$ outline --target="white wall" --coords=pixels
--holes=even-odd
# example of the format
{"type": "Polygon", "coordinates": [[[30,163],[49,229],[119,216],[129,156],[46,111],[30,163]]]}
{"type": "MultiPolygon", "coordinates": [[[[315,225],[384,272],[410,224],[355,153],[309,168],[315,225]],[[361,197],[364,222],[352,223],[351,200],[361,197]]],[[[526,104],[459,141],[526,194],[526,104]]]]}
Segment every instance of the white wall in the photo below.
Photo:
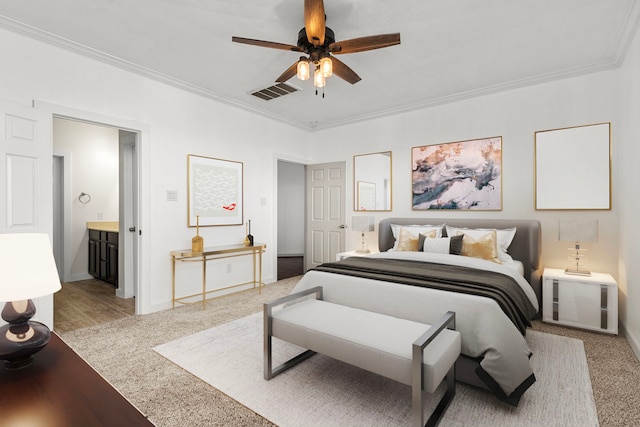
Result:
{"type": "MultiPolygon", "coordinates": [[[[314,162],[333,160],[336,152],[348,159],[351,155],[386,150],[393,150],[393,216],[531,218],[541,220],[543,232],[542,267],[565,268],[567,264],[567,244],[557,240],[558,220],[568,218],[599,219],[599,242],[584,245],[589,249],[589,270],[609,273],[619,281],[620,319],[625,333],[636,353],[640,358],[640,269],[638,244],[640,233],[637,216],[640,211],[640,194],[637,189],[640,173],[637,162],[640,157],[640,55],[640,36],[639,32],[621,69],[598,73],[524,88],[315,133],[314,138],[324,144],[314,146],[314,162]],[[537,211],[534,205],[534,131],[603,122],[612,122],[612,210],[582,211],[537,211]],[[491,212],[452,212],[412,211],[411,204],[410,147],[486,137],[503,136],[503,210],[491,212]]],[[[350,236],[347,249],[357,248],[357,236],[350,236]]],[[[374,213],[377,220],[387,217],[389,213],[374,213]]],[[[350,204],[353,193],[346,195],[350,204]]]]}
{"type": "MultiPolygon", "coordinates": [[[[387,216],[428,216],[522,218],[540,219],[543,227],[543,266],[548,267],[566,267],[567,245],[557,240],[557,222],[564,218],[597,218],[600,223],[600,242],[589,246],[591,270],[609,272],[621,282],[623,320],[637,344],[639,315],[637,250],[638,230],[634,216],[638,209],[636,162],[639,142],[638,107],[640,100],[637,78],[640,67],[637,38],[627,61],[621,69],[519,89],[328,130],[310,133],[169,87],[144,78],[2,30],[0,37],[0,53],[7,67],[0,67],[0,92],[3,98],[28,106],[33,99],[144,124],[145,128],[142,207],[148,220],[144,225],[142,243],[144,282],[148,289],[142,312],[168,307],[171,293],[169,251],[189,246],[195,231],[186,227],[186,157],[188,153],[244,162],[245,219],[252,219],[252,231],[257,241],[268,243],[265,275],[267,281],[273,280],[278,226],[276,217],[277,159],[314,163],[346,160],[348,178],[352,175],[352,155],[393,150],[393,212],[375,213],[377,219],[387,216]],[[534,188],[533,137],[534,131],[611,121],[613,134],[613,205],[611,211],[535,211],[534,206],[534,188]],[[411,210],[410,149],[414,146],[465,140],[492,136],[503,136],[503,210],[490,212],[424,212],[411,210]],[[166,202],[166,190],[178,190],[178,202],[166,202]]],[[[241,242],[244,236],[244,226],[205,228],[201,232],[207,245],[241,242]]],[[[347,249],[356,249],[359,236],[348,232],[347,249]]],[[[346,205],[353,206],[353,183],[348,180],[346,205]]]]}
{"type": "MultiPolygon", "coordinates": [[[[534,205],[534,131],[612,121],[614,152],[619,144],[618,96],[617,71],[609,71],[500,93],[315,133],[314,138],[324,144],[315,144],[314,161],[319,162],[333,160],[336,152],[347,159],[356,154],[393,150],[393,216],[531,218],[541,220],[543,232],[543,267],[566,268],[567,243],[557,241],[558,220],[565,218],[595,218],[599,220],[600,242],[587,246],[590,251],[589,267],[594,271],[602,271],[617,276],[618,245],[617,204],[617,174],[613,182],[613,206],[612,210],[586,211],[536,211],[534,205]],[[502,136],[503,159],[502,164],[503,209],[499,211],[437,211],[413,211],[411,200],[411,147],[480,138],[502,136]]],[[[356,249],[357,236],[352,236],[347,249],[356,249]]],[[[352,185],[348,185],[348,205],[352,205],[352,185]]],[[[390,215],[386,212],[375,214],[377,220],[390,215]]],[[[614,157],[613,169],[617,170],[618,166],[614,157]]]]}
{"type": "MultiPolygon", "coordinates": [[[[0,55],[7,67],[0,67],[0,97],[24,105],[30,105],[36,100],[55,106],[93,113],[100,117],[111,117],[142,125],[145,129],[142,143],[143,168],[141,172],[143,223],[141,243],[143,276],[141,285],[148,290],[142,296],[142,313],[170,307],[171,291],[171,275],[170,250],[189,248],[196,231],[187,227],[186,180],[187,155],[192,154],[244,162],[244,219],[252,219],[252,233],[257,241],[267,243],[263,272],[265,281],[275,281],[277,243],[276,202],[277,176],[274,162],[264,162],[282,154],[303,161],[310,159],[308,145],[309,133],[242,110],[173,88],[137,75],[7,31],[0,31],[0,55]],[[178,190],[178,202],[166,201],[166,190],[178,190]]],[[[201,234],[209,246],[243,242],[244,225],[202,228],[201,234]]],[[[232,273],[210,274],[219,284],[235,279],[243,270],[234,268],[232,273]]]]}
{"type": "Polygon", "coordinates": [[[640,181],[640,169],[637,164],[640,157],[640,78],[640,33],[637,33],[620,73],[620,131],[618,135],[620,143],[617,155],[619,167],[616,171],[619,176],[619,257],[620,315],[628,340],[640,359],[640,252],[637,245],[640,240],[640,229],[637,218],[640,211],[640,193],[637,186],[640,181]]]}
{"type": "Polygon", "coordinates": [[[53,134],[54,148],[70,153],[72,190],[70,195],[64,195],[71,198],[71,244],[69,250],[71,254],[71,276],[68,281],[90,278],[88,274],[88,235],[85,224],[90,221],[118,221],[119,198],[118,181],[118,129],[74,121],[55,118],[53,122],[53,134]],[[79,195],[83,192],[89,194],[91,198],[90,202],[84,204],[79,201],[79,195]]]}

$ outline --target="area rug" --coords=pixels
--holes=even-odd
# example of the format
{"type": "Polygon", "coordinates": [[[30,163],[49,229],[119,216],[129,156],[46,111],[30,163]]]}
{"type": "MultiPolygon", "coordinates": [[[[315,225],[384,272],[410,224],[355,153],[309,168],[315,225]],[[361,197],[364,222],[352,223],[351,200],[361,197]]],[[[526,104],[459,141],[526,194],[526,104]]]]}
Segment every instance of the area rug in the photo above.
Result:
{"type": "MultiPolygon", "coordinates": [[[[262,312],[155,347],[155,351],[252,410],[279,426],[395,426],[411,424],[410,387],[320,355],[316,355],[269,381],[263,380],[262,312]]],[[[518,407],[514,408],[504,404],[484,390],[458,383],[456,396],[441,422],[440,426],[599,426],[583,343],[579,340],[528,330],[527,340],[533,353],[532,364],[537,380],[522,398],[518,407]]],[[[274,339],[274,365],[298,353],[302,349],[288,343],[274,339]]],[[[427,395],[425,406],[431,412],[443,391],[442,387],[433,395],[427,395]]]]}

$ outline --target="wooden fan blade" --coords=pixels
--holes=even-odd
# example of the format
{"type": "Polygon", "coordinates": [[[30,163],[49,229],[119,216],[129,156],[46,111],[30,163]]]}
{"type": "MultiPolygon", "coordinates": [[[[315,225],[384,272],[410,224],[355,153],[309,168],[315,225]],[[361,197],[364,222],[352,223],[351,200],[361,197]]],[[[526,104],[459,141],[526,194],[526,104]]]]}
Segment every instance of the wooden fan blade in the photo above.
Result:
{"type": "Polygon", "coordinates": [[[400,44],[400,33],[393,33],[391,34],[384,34],[357,38],[333,43],[329,45],[329,49],[332,54],[342,54],[359,52],[376,49],[387,47],[400,44]]]}
{"type": "Polygon", "coordinates": [[[304,5],[304,15],[305,27],[308,41],[315,46],[323,46],[325,39],[325,14],[322,0],[305,0],[304,5]]]}
{"type": "Polygon", "coordinates": [[[232,42],[240,43],[257,46],[270,48],[282,50],[302,52],[303,50],[298,46],[290,45],[281,43],[259,40],[240,37],[232,36],[232,42]]]}
{"type": "Polygon", "coordinates": [[[349,83],[354,84],[362,79],[349,67],[341,61],[334,57],[332,57],[332,70],[334,74],[341,78],[349,83]]]}
{"type": "Polygon", "coordinates": [[[293,64],[278,77],[275,81],[280,83],[284,83],[285,82],[297,74],[297,67],[298,61],[297,61],[293,64]]]}

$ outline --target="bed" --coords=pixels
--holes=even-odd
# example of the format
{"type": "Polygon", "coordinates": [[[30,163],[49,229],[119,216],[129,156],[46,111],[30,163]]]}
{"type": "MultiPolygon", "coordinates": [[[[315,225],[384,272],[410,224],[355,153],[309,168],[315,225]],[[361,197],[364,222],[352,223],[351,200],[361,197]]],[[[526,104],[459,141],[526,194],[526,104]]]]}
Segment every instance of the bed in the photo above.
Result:
{"type": "Polygon", "coordinates": [[[352,257],[336,262],[325,263],[305,273],[293,292],[321,286],[327,301],[425,323],[432,324],[446,311],[456,311],[456,328],[462,335],[462,353],[456,365],[458,380],[490,391],[501,400],[516,407],[523,394],[536,381],[529,360],[532,355],[524,336],[531,320],[540,314],[541,288],[541,226],[537,220],[403,218],[389,218],[380,221],[378,243],[380,252],[366,257],[352,257]],[[453,251],[453,241],[464,241],[466,250],[486,237],[485,232],[496,242],[500,260],[489,261],[481,257],[456,255],[419,250],[399,250],[398,245],[408,242],[407,235],[412,238],[421,234],[420,245],[425,248],[442,248],[442,243],[447,242],[453,251]],[[450,234],[463,236],[454,239],[450,234]]]}

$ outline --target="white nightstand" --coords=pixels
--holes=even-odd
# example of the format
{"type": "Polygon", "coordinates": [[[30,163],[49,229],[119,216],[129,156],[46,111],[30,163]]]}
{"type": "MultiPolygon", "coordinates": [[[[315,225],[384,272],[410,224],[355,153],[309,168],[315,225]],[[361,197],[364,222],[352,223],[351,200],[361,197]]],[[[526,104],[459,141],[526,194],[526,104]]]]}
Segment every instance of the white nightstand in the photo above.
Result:
{"type": "Polygon", "coordinates": [[[355,250],[351,251],[349,251],[336,254],[336,261],[339,261],[349,257],[362,257],[370,255],[375,252],[363,253],[359,252],[355,250]]]}
{"type": "Polygon", "coordinates": [[[594,273],[590,276],[582,276],[566,274],[563,270],[545,268],[543,275],[543,321],[558,324],[607,333],[618,334],[618,287],[616,282],[610,274],[594,273]]]}

